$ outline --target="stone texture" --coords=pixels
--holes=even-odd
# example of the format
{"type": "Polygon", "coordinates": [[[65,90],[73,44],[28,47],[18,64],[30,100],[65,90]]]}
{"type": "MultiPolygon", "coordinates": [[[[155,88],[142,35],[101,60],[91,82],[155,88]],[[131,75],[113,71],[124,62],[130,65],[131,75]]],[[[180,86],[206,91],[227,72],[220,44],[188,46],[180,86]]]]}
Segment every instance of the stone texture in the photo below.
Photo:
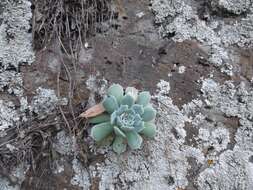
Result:
{"type": "MultiPolygon", "coordinates": [[[[198,189],[203,190],[229,189],[248,190],[253,189],[253,165],[252,161],[253,151],[252,137],[253,133],[253,94],[252,83],[246,79],[234,76],[240,69],[240,56],[236,50],[252,48],[253,30],[253,25],[252,21],[253,9],[250,1],[207,1],[215,3],[211,7],[202,1],[170,0],[152,0],[150,8],[155,16],[148,10],[148,3],[143,1],[122,1],[127,11],[128,19],[121,23],[120,29],[109,33],[106,37],[99,35],[89,42],[88,57],[84,51],[80,53],[80,65],[78,78],[81,82],[80,89],[89,95],[86,102],[82,102],[86,108],[95,104],[101,100],[109,84],[119,82],[124,86],[133,85],[141,89],[150,90],[153,96],[152,101],[158,111],[157,122],[157,136],[152,140],[145,140],[141,150],[134,151],[128,150],[123,154],[118,156],[112,151],[111,146],[101,147],[95,144],[89,136],[89,126],[85,124],[82,130],[81,142],[77,141],[76,136],[69,136],[63,131],[57,133],[53,140],[53,150],[57,152],[56,160],[49,163],[50,166],[56,164],[53,171],[54,175],[50,176],[51,189],[62,190],[64,186],[73,189],[152,190],[198,189]],[[80,146],[79,142],[87,148],[84,153],[87,158],[83,163],[79,156],[80,146]],[[231,77],[226,79],[220,72],[224,72],[231,77]],[[220,9],[225,10],[230,14],[221,14],[220,9]],[[151,22],[155,18],[156,28],[151,22]],[[142,17],[137,16],[140,12],[144,13],[142,17]],[[177,98],[183,99],[179,104],[177,98]],[[201,49],[204,53],[200,51],[191,51],[201,49]],[[219,68],[218,72],[215,67],[219,68]]],[[[20,64],[31,63],[34,55],[31,49],[31,36],[28,32],[29,27],[28,22],[31,17],[29,2],[24,0],[16,1],[1,1],[0,11],[1,19],[0,29],[3,33],[0,38],[0,52],[1,64],[0,69],[0,126],[1,136],[5,136],[5,130],[22,122],[27,111],[32,117],[39,114],[39,119],[45,119],[48,113],[52,113],[57,105],[66,105],[67,101],[56,96],[55,90],[39,85],[31,85],[35,90],[29,98],[24,96],[22,73],[18,69],[20,64]],[[7,97],[16,97],[20,105],[15,105],[13,101],[5,101],[7,97]],[[18,26],[18,33],[11,26],[18,26]]],[[[41,184],[41,188],[49,182],[45,176],[25,179],[28,184],[41,184]]],[[[10,187],[7,179],[0,177],[0,189],[20,189],[10,187]]],[[[55,86],[55,77],[43,79],[43,84],[55,86]]],[[[43,71],[39,68],[31,71],[32,75],[27,75],[27,81],[34,79],[35,71],[40,75],[43,71]]],[[[248,58],[248,68],[252,65],[248,58]]],[[[16,176],[23,180],[22,174],[16,176]]],[[[35,185],[29,189],[37,189],[35,185]]],[[[59,62],[54,61],[54,67],[59,62]]]]}

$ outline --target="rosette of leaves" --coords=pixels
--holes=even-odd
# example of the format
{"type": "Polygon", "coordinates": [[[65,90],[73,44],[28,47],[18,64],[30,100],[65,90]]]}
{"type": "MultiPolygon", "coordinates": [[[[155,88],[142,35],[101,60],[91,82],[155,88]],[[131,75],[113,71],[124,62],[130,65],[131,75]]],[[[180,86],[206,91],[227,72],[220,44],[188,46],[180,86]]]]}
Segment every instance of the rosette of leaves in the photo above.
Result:
{"type": "Polygon", "coordinates": [[[114,138],[112,146],[114,151],[119,154],[126,150],[127,145],[132,149],[139,149],[143,141],[142,135],[151,138],[155,136],[156,131],[156,127],[154,123],[156,115],[156,111],[150,103],[151,97],[149,92],[145,91],[138,93],[137,89],[133,87],[127,87],[125,91],[121,85],[117,84],[113,84],[108,90],[107,94],[102,103],[105,110],[105,112],[97,116],[90,119],[90,123],[96,124],[91,128],[91,137],[97,142],[101,141],[113,133],[114,138]]]}

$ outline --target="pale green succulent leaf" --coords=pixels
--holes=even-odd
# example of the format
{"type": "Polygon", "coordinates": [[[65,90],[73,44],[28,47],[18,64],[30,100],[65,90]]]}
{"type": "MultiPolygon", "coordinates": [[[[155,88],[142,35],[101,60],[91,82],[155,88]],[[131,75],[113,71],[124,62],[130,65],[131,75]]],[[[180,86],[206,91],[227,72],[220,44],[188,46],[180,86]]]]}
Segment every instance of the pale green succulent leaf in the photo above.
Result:
{"type": "Polygon", "coordinates": [[[122,127],[124,124],[122,120],[118,117],[117,116],[116,122],[117,126],[122,127]]]}
{"type": "Polygon", "coordinates": [[[141,92],[138,96],[136,103],[144,106],[144,107],[149,104],[150,100],[151,100],[151,96],[149,92],[148,91],[145,91],[141,92]]]}
{"type": "Polygon", "coordinates": [[[104,146],[108,146],[112,145],[114,138],[115,138],[113,133],[110,134],[100,141],[97,141],[96,145],[97,144],[99,146],[103,147],[104,146]]]}
{"type": "Polygon", "coordinates": [[[110,122],[113,126],[116,122],[117,118],[117,111],[114,111],[111,115],[110,120],[110,122]]]}
{"type": "Polygon", "coordinates": [[[142,105],[136,104],[134,104],[131,108],[134,112],[140,115],[142,115],[144,113],[144,109],[142,105]]]}
{"type": "Polygon", "coordinates": [[[118,107],[118,103],[115,97],[113,96],[110,96],[106,97],[102,103],[103,106],[107,112],[111,114],[112,113],[117,109],[118,109],[119,105],[118,107]]]}
{"type": "Polygon", "coordinates": [[[118,103],[120,103],[123,97],[124,91],[122,86],[118,84],[114,84],[110,86],[107,92],[107,95],[110,96],[114,96],[116,99],[118,103]]]}
{"type": "Polygon", "coordinates": [[[118,154],[120,154],[126,151],[127,144],[126,146],[125,140],[124,138],[120,136],[116,136],[113,143],[112,148],[113,146],[113,151],[117,153],[118,154]]]}
{"type": "Polygon", "coordinates": [[[144,127],[142,131],[140,131],[140,133],[147,137],[151,138],[155,138],[154,137],[156,133],[156,125],[154,123],[146,122],[144,123],[144,127]]]}
{"type": "Polygon", "coordinates": [[[98,124],[92,127],[91,132],[91,137],[96,141],[100,141],[102,140],[107,136],[113,132],[113,126],[109,123],[111,122],[103,122],[105,123],[98,124]]]}
{"type": "Polygon", "coordinates": [[[136,123],[135,122],[134,127],[135,131],[138,132],[142,131],[144,128],[144,122],[142,121],[140,121],[136,123]]]}
{"type": "Polygon", "coordinates": [[[134,104],[134,100],[132,96],[128,94],[127,94],[122,98],[121,105],[128,105],[128,107],[130,107],[134,104]]]}
{"type": "Polygon", "coordinates": [[[110,115],[108,114],[103,114],[99,115],[95,117],[90,118],[89,121],[90,123],[95,124],[101,123],[105,122],[110,121],[110,115]]]}
{"type": "Polygon", "coordinates": [[[125,91],[126,93],[127,94],[133,97],[135,103],[136,99],[137,101],[138,94],[138,90],[136,88],[132,87],[127,87],[125,91]]]}
{"type": "Polygon", "coordinates": [[[135,123],[141,121],[142,119],[142,117],[138,114],[136,114],[134,118],[135,122],[135,123]]]}
{"type": "Polygon", "coordinates": [[[119,109],[117,111],[117,115],[119,115],[123,113],[127,110],[128,110],[128,105],[120,105],[119,109]]]}
{"type": "Polygon", "coordinates": [[[114,126],[114,131],[117,136],[122,136],[120,137],[126,138],[126,136],[123,131],[122,131],[116,126],[114,126]]]}
{"type": "Polygon", "coordinates": [[[148,122],[149,121],[153,121],[151,120],[155,119],[156,115],[156,111],[152,106],[148,106],[144,108],[144,112],[142,116],[143,121],[148,122]]]}
{"type": "Polygon", "coordinates": [[[134,131],[126,133],[127,138],[127,142],[130,148],[133,149],[138,149],[140,148],[143,141],[142,137],[137,133],[137,132],[134,131]]]}
{"type": "Polygon", "coordinates": [[[129,109],[127,110],[123,113],[117,116],[117,122],[116,120],[117,125],[121,127],[126,126],[131,127],[134,123],[136,118],[136,114],[131,110],[129,109]]]}
{"type": "Polygon", "coordinates": [[[135,131],[134,130],[135,128],[134,127],[126,126],[122,126],[121,129],[122,130],[125,132],[135,131]]]}
{"type": "Polygon", "coordinates": [[[143,122],[141,117],[138,113],[137,115],[136,113],[133,126],[134,127],[136,132],[139,132],[141,129],[142,131],[142,129],[144,126],[144,122],[143,122]]]}

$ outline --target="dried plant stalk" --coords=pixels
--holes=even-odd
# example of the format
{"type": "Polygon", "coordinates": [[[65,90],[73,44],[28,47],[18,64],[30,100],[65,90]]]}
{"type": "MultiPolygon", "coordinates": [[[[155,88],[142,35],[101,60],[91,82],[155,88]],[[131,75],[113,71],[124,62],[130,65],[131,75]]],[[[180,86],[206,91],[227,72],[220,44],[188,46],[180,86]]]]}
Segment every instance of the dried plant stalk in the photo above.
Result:
{"type": "Polygon", "coordinates": [[[98,104],[90,108],[84,112],[79,115],[79,117],[86,118],[94,117],[98,115],[99,115],[105,111],[105,109],[101,103],[99,104],[98,104]]]}

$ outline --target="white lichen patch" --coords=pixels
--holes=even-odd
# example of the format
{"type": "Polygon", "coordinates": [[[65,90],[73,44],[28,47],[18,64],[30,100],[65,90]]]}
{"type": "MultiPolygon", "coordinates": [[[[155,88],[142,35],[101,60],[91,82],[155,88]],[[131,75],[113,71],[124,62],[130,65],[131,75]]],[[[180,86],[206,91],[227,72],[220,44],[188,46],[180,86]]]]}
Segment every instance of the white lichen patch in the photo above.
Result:
{"type": "Polygon", "coordinates": [[[244,13],[248,10],[251,5],[252,1],[250,0],[217,0],[213,1],[213,6],[215,6],[215,5],[219,8],[224,9],[234,14],[240,15],[240,14],[244,13]]]}
{"type": "Polygon", "coordinates": [[[63,155],[70,155],[72,152],[73,151],[72,146],[73,143],[72,140],[69,135],[67,135],[65,131],[62,131],[58,132],[56,136],[53,144],[53,148],[59,153],[63,155]]]}
{"type": "Polygon", "coordinates": [[[50,89],[45,89],[40,87],[36,90],[37,94],[38,95],[34,96],[30,106],[30,111],[37,114],[41,119],[45,118],[49,114],[55,109],[57,105],[66,105],[67,103],[67,99],[64,98],[60,99],[56,96],[55,91],[50,89]]]}
{"type": "Polygon", "coordinates": [[[0,176],[0,189],[3,190],[20,190],[22,181],[25,179],[25,175],[26,171],[23,169],[26,167],[22,166],[17,166],[14,170],[10,172],[11,177],[14,178],[19,179],[19,181],[17,181],[17,184],[10,184],[10,183],[7,178],[1,178],[0,176]]]}
{"type": "Polygon", "coordinates": [[[170,86],[169,82],[168,82],[164,80],[159,80],[161,81],[157,84],[158,90],[159,88],[158,92],[159,94],[164,95],[169,95],[170,90],[170,86]]]}
{"type": "Polygon", "coordinates": [[[20,112],[24,112],[28,110],[29,108],[28,104],[27,97],[21,97],[20,100],[20,112]]]}
{"type": "Polygon", "coordinates": [[[14,146],[10,144],[6,144],[6,148],[7,148],[12,152],[14,152],[14,150],[18,149],[14,146]]]}
{"type": "Polygon", "coordinates": [[[244,82],[241,82],[239,86],[235,86],[232,81],[227,81],[222,85],[217,84],[217,83],[210,79],[208,79],[203,81],[203,85],[201,91],[203,92],[205,99],[206,97],[206,102],[209,102],[209,105],[222,112],[228,116],[228,117],[233,116],[240,118],[250,119],[253,118],[253,93],[252,88],[250,88],[246,87],[244,82]]]}
{"type": "Polygon", "coordinates": [[[139,18],[141,18],[146,14],[143,12],[139,12],[137,14],[136,12],[136,16],[139,18]]]}
{"type": "Polygon", "coordinates": [[[97,75],[90,75],[86,82],[87,89],[91,90],[90,91],[90,94],[88,102],[89,105],[87,106],[92,106],[96,104],[98,103],[95,100],[95,95],[98,94],[102,96],[103,97],[105,95],[107,87],[108,87],[108,83],[104,78],[102,79],[97,79],[100,75],[100,73],[95,74],[97,75]]]}
{"type": "Polygon", "coordinates": [[[74,159],[72,162],[73,167],[75,174],[71,180],[71,184],[73,185],[77,185],[81,187],[82,187],[83,190],[89,190],[90,182],[90,180],[89,175],[87,171],[77,159],[74,159]]]}
{"type": "Polygon", "coordinates": [[[19,116],[16,110],[15,109],[15,105],[11,102],[5,102],[2,100],[0,100],[0,131],[1,133],[5,131],[3,130],[10,128],[8,127],[18,126],[19,120],[19,116]]]}
{"type": "Polygon", "coordinates": [[[184,66],[179,66],[178,71],[179,74],[183,74],[186,70],[186,67],[184,66]]]}
{"type": "Polygon", "coordinates": [[[213,166],[204,170],[199,176],[198,179],[198,185],[200,189],[211,190],[215,190],[222,189],[227,190],[231,189],[250,190],[252,189],[252,179],[250,176],[252,175],[248,169],[250,164],[248,161],[249,155],[248,153],[239,151],[233,151],[229,150],[220,155],[219,161],[213,166]]]}
{"type": "Polygon", "coordinates": [[[12,186],[7,179],[3,178],[0,178],[0,189],[3,190],[20,190],[20,187],[18,186],[12,186]]]}
{"type": "Polygon", "coordinates": [[[81,49],[80,48],[79,57],[79,62],[84,65],[85,65],[89,64],[94,56],[93,53],[94,55],[94,49],[90,48],[89,49],[89,45],[87,41],[84,45],[86,47],[81,49]]]}
{"type": "Polygon", "coordinates": [[[192,101],[188,103],[183,105],[183,109],[181,110],[183,114],[187,116],[191,119],[192,119],[192,116],[197,114],[197,113],[201,108],[203,105],[203,104],[202,100],[196,99],[192,100],[192,101]]]}
{"type": "Polygon", "coordinates": [[[245,119],[241,119],[240,122],[240,123],[242,126],[238,129],[236,134],[235,137],[236,142],[237,142],[234,149],[237,150],[251,151],[253,154],[253,124],[252,120],[245,119]]]}
{"type": "Polygon", "coordinates": [[[25,0],[16,1],[12,0],[2,0],[0,3],[0,68],[0,92],[5,92],[11,95],[17,96],[20,103],[20,111],[18,106],[13,103],[9,101],[3,100],[0,99],[0,126],[1,136],[5,135],[4,129],[11,127],[19,126],[20,122],[25,120],[25,111],[24,107],[23,92],[23,83],[22,76],[19,72],[19,68],[20,64],[31,64],[34,59],[34,53],[32,47],[32,34],[28,32],[30,28],[30,20],[32,17],[31,9],[30,8],[31,4],[29,1],[25,0]]]}
{"type": "Polygon", "coordinates": [[[198,136],[201,141],[201,149],[204,149],[209,147],[213,147],[215,151],[215,154],[223,150],[227,149],[227,146],[230,141],[229,136],[229,131],[225,128],[221,128],[221,127],[216,129],[212,131],[211,131],[208,129],[203,128],[199,129],[199,136],[198,136]]]}
{"type": "MultiPolygon", "coordinates": [[[[198,175],[198,186],[202,189],[239,189],[248,190],[253,188],[252,182],[252,174],[249,168],[250,166],[249,157],[253,155],[253,143],[252,139],[253,135],[253,124],[252,120],[253,106],[253,98],[252,87],[247,87],[243,82],[237,86],[232,83],[232,81],[228,81],[221,85],[210,79],[207,79],[203,81],[202,89],[203,95],[206,99],[205,101],[213,112],[218,112],[227,116],[228,117],[234,117],[239,118],[240,125],[236,131],[235,135],[232,136],[235,140],[233,149],[229,150],[227,146],[231,141],[231,135],[229,131],[230,126],[225,126],[219,122],[211,123],[207,128],[207,123],[204,116],[200,119],[196,126],[200,127],[198,138],[200,139],[199,146],[208,147],[212,146],[215,149],[207,156],[216,155],[214,163],[212,167],[206,169],[198,175]],[[221,154],[216,154],[221,151],[221,154]]],[[[214,117],[217,121],[218,116],[214,117]]]]}
{"type": "Polygon", "coordinates": [[[221,71],[229,75],[233,75],[233,65],[238,61],[231,46],[233,45],[241,47],[252,47],[253,43],[253,24],[252,19],[253,11],[253,6],[251,0],[214,0],[207,2],[216,10],[226,10],[235,14],[248,13],[244,18],[240,18],[240,21],[226,22],[219,17],[212,16],[211,10],[208,11],[207,7],[203,7],[199,8],[199,3],[194,3],[187,0],[152,0],[152,10],[155,15],[155,21],[159,26],[159,31],[162,37],[167,37],[171,38],[175,41],[181,42],[187,40],[197,40],[202,48],[208,52],[210,63],[220,67],[221,71]],[[198,10],[207,11],[203,13],[202,20],[198,11],[198,10]]]}
{"type": "Polygon", "coordinates": [[[0,91],[3,91],[8,90],[6,91],[10,94],[13,94],[18,96],[22,96],[23,92],[23,87],[22,89],[23,81],[21,75],[22,74],[12,71],[7,71],[1,72],[0,70],[0,91]]]}
{"type": "Polygon", "coordinates": [[[19,64],[27,63],[30,64],[34,61],[34,53],[32,47],[32,34],[27,32],[30,28],[30,20],[32,17],[31,8],[31,3],[27,0],[22,0],[18,1],[12,0],[3,0],[0,5],[3,9],[3,13],[0,15],[0,19],[2,21],[0,25],[0,61],[2,64],[2,69],[5,69],[10,66],[13,66],[17,68],[19,64]]]}

